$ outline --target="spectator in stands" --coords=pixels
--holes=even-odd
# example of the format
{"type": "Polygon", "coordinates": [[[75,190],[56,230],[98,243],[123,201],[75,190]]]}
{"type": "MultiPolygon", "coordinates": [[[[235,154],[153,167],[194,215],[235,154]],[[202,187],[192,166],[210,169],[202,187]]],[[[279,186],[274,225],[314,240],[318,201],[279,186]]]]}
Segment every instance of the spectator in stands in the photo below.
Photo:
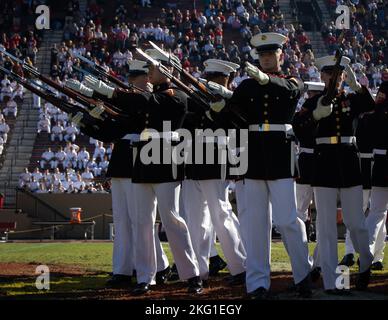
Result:
{"type": "Polygon", "coordinates": [[[66,180],[61,181],[61,182],[64,192],[69,193],[70,193],[74,190],[73,186],[73,182],[69,176],[68,176],[64,179],[66,180]]]}
{"type": "Polygon", "coordinates": [[[63,112],[60,112],[57,117],[57,121],[61,123],[64,126],[66,126],[68,121],[68,117],[67,113],[63,112]]]}
{"type": "Polygon", "coordinates": [[[32,192],[39,193],[45,193],[49,192],[47,190],[46,183],[43,181],[42,180],[39,184],[39,185],[38,189],[37,189],[33,191],[31,190],[32,192]]]}
{"type": "Polygon", "coordinates": [[[18,182],[19,188],[28,188],[32,178],[32,174],[30,173],[28,168],[25,168],[23,174],[22,172],[19,176],[19,184],[18,182]]]}
{"type": "Polygon", "coordinates": [[[51,132],[51,122],[48,116],[46,116],[44,117],[38,121],[37,129],[37,133],[39,134],[43,131],[47,132],[49,135],[51,132]]]}
{"type": "Polygon", "coordinates": [[[64,162],[66,158],[66,154],[61,146],[60,146],[55,154],[55,157],[53,161],[53,169],[56,170],[57,170],[59,165],[63,168],[64,168],[64,162]]]}
{"type": "Polygon", "coordinates": [[[3,118],[1,119],[0,120],[0,136],[2,139],[4,144],[6,144],[8,138],[8,134],[10,130],[10,128],[8,124],[6,123],[4,118],[3,118]]]}
{"type": "Polygon", "coordinates": [[[94,177],[93,173],[89,171],[89,170],[88,166],[84,171],[81,176],[82,176],[83,181],[88,185],[92,184],[94,177]]]}
{"type": "MultiPolygon", "coordinates": [[[[2,84],[0,95],[0,102],[3,102],[5,97],[7,97],[11,98],[12,96],[13,90],[10,82],[5,82],[5,83],[4,87],[2,84]]],[[[7,80],[9,81],[8,78],[7,80]]]]}
{"type": "Polygon", "coordinates": [[[53,127],[52,126],[51,133],[51,141],[54,142],[57,137],[60,142],[64,141],[63,140],[63,135],[64,129],[61,122],[59,120],[58,123],[57,121],[53,127]]]}
{"type": "Polygon", "coordinates": [[[87,167],[89,170],[89,171],[93,172],[95,176],[99,176],[101,172],[101,170],[96,162],[94,158],[93,158],[88,162],[87,167]]]}
{"type": "Polygon", "coordinates": [[[95,148],[93,156],[93,159],[98,160],[96,159],[100,159],[101,162],[103,158],[104,158],[106,150],[103,146],[103,142],[99,142],[97,147],[95,148]]]}
{"type": "Polygon", "coordinates": [[[28,189],[32,192],[37,192],[35,191],[39,190],[40,186],[40,181],[39,183],[37,179],[36,179],[34,175],[33,175],[31,179],[31,181],[28,185],[28,189]]]}
{"type": "Polygon", "coordinates": [[[72,123],[69,123],[64,130],[65,134],[64,136],[64,140],[67,142],[75,142],[76,138],[76,137],[79,133],[79,129],[75,127],[76,126],[72,123]]]}
{"type": "Polygon", "coordinates": [[[87,163],[88,163],[90,159],[90,155],[86,148],[87,147],[83,147],[81,151],[78,154],[77,160],[78,164],[78,168],[81,170],[83,170],[87,167],[87,163]]]}
{"type": "Polygon", "coordinates": [[[79,146],[75,144],[70,142],[66,142],[66,147],[65,145],[64,151],[66,152],[70,151],[71,147],[72,148],[77,152],[78,152],[80,148],[79,146]]]}
{"type": "Polygon", "coordinates": [[[64,168],[76,168],[77,164],[77,153],[72,145],[70,147],[66,153],[65,160],[64,158],[63,164],[64,168]]]}
{"type": "Polygon", "coordinates": [[[99,163],[100,173],[100,175],[105,175],[107,171],[109,164],[109,160],[107,155],[105,155],[104,160],[99,163]]]}
{"type": "Polygon", "coordinates": [[[3,139],[0,135],[0,157],[2,155],[4,147],[4,143],[5,144],[3,139]]]}
{"type": "Polygon", "coordinates": [[[41,169],[46,169],[44,168],[48,165],[50,165],[51,169],[54,169],[55,165],[55,155],[52,151],[50,147],[41,155],[40,165],[41,169]]]}
{"type": "Polygon", "coordinates": [[[84,189],[86,185],[84,181],[82,181],[82,178],[80,174],[77,174],[77,181],[73,183],[73,188],[75,193],[77,193],[84,189]]]}
{"type": "Polygon", "coordinates": [[[105,154],[108,158],[109,161],[111,158],[112,152],[114,147],[114,143],[110,143],[107,149],[106,150],[105,154]]]}
{"type": "Polygon", "coordinates": [[[17,117],[17,105],[13,98],[8,97],[4,99],[7,100],[6,105],[6,106],[3,111],[3,113],[7,118],[10,114],[11,115],[15,118],[17,117]]]}

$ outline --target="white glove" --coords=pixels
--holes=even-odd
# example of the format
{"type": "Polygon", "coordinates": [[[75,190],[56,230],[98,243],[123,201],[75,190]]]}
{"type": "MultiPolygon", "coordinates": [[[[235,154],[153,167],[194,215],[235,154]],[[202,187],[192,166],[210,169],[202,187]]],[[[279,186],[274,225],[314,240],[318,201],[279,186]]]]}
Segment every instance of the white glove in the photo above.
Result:
{"type": "Polygon", "coordinates": [[[115,89],[115,88],[109,86],[102,81],[95,78],[93,76],[87,75],[84,79],[85,83],[94,90],[101,94],[106,96],[109,98],[111,98],[115,89]]]}
{"type": "Polygon", "coordinates": [[[354,72],[349,65],[346,65],[345,70],[347,74],[346,82],[353,91],[357,92],[362,89],[362,87],[360,83],[357,80],[356,76],[354,72]]]}
{"type": "Polygon", "coordinates": [[[317,108],[313,111],[313,118],[318,121],[323,118],[327,117],[331,114],[333,107],[333,105],[331,104],[327,106],[322,105],[322,101],[323,97],[322,95],[318,100],[317,104],[317,108]]]}
{"type": "Polygon", "coordinates": [[[224,99],[221,100],[216,102],[211,102],[210,104],[210,108],[214,111],[218,113],[219,112],[225,107],[225,103],[226,104],[224,99]]]}
{"type": "Polygon", "coordinates": [[[105,109],[102,104],[98,105],[89,112],[90,115],[95,118],[98,119],[102,120],[101,114],[105,111],[105,109]]]}
{"type": "Polygon", "coordinates": [[[81,121],[83,119],[83,115],[82,112],[77,112],[76,115],[72,116],[73,115],[69,114],[69,121],[73,123],[77,126],[80,126],[82,124],[81,121]]]}
{"type": "Polygon", "coordinates": [[[233,93],[233,92],[229,90],[225,87],[217,83],[210,81],[206,83],[212,92],[221,96],[228,99],[232,97],[233,93]]]}
{"type": "Polygon", "coordinates": [[[261,71],[255,66],[248,62],[246,62],[246,70],[249,76],[253,78],[257,81],[258,81],[260,85],[264,85],[268,84],[269,80],[269,76],[263,72],[261,71]]]}
{"type": "Polygon", "coordinates": [[[77,80],[73,79],[70,79],[66,81],[65,86],[84,95],[88,97],[92,97],[93,93],[93,90],[84,85],[77,80]]]}

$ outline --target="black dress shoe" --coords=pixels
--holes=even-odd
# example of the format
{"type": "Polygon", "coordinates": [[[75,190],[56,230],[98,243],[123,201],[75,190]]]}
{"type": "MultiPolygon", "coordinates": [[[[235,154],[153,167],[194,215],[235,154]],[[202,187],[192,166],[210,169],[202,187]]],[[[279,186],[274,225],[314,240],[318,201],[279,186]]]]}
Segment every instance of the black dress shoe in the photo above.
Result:
{"type": "Polygon", "coordinates": [[[245,284],[246,280],[246,273],[244,270],[244,272],[234,275],[233,275],[226,279],[227,282],[229,286],[236,286],[240,285],[245,284]]]}
{"type": "Polygon", "coordinates": [[[111,278],[107,280],[106,285],[107,287],[112,288],[126,287],[131,285],[132,281],[132,276],[117,274],[113,274],[111,278]]]}
{"type": "Polygon", "coordinates": [[[371,268],[368,268],[367,270],[358,274],[356,282],[356,289],[360,291],[364,291],[367,290],[368,285],[370,281],[371,272],[371,268]]]}
{"type": "Polygon", "coordinates": [[[177,269],[175,262],[171,268],[170,273],[167,280],[170,281],[175,281],[179,280],[179,275],[177,269]]]}
{"type": "Polygon", "coordinates": [[[310,272],[302,281],[296,284],[296,291],[299,297],[304,298],[311,298],[312,294],[312,282],[310,272]]]}
{"type": "Polygon", "coordinates": [[[346,267],[351,267],[355,264],[354,255],[352,254],[347,254],[347,256],[346,254],[340,262],[339,265],[348,266],[346,267]]]}
{"type": "Polygon", "coordinates": [[[136,287],[132,292],[133,295],[137,295],[138,296],[146,294],[151,290],[150,288],[150,284],[143,282],[144,283],[139,283],[136,287]]]}
{"type": "Polygon", "coordinates": [[[188,279],[188,293],[197,294],[201,294],[203,291],[203,285],[201,280],[199,276],[197,276],[188,279]]]}
{"type": "Polygon", "coordinates": [[[383,263],[379,261],[374,263],[373,263],[371,267],[371,271],[372,270],[380,271],[384,269],[383,263]]]}
{"type": "Polygon", "coordinates": [[[321,268],[319,267],[315,267],[315,269],[314,267],[310,273],[311,279],[313,283],[317,282],[320,279],[321,275],[321,268]]]}
{"type": "Polygon", "coordinates": [[[156,284],[158,285],[165,284],[169,278],[171,273],[171,268],[168,266],[167,268],[163,270],[156,273],[156,278],[155,276],[156,284]]]}
{"type": "Polygon", "coordinates": [[[249,293],[248,292],[248,297],[253,300],[268,300],[270,297],[269,291],[266,289],[262,287],[260,287],[255,290],[249,293]]]}
{"type": "Polygon", "coordinates": [[[329,290],[325,290],[325,293],[329,295],[342,296],[347,296],[351,295],[351,293],[349,289],[327,289],[329,290]]]}
{"type": "Polygon", "coordinates": [[[211,257],[210,256],[209,263],[209,276],[214,276],[218,274],[218,272],[226,268],[227,264],[219,255],[211,257]]]}

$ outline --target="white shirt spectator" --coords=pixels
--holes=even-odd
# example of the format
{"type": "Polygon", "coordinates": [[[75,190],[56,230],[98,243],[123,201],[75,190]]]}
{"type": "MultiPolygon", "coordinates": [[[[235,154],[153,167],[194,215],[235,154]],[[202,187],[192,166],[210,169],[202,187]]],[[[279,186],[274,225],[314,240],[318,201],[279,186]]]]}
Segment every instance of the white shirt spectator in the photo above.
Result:
{"type": "Polygon", "coordinates": [[[63,141],[63,135],[64,129],[62,125],[58,122],[52,127],[51,132],[51,141],[54,142],[57,137],[60,140],[58,141],[63,141]]]}
{"type": "Polygon", "coordinates": [[[104,158],[106,149],[103,146],[103,142],[102,144],[100,141],[99,146],[96,147],[93,155],[93,158],[96,159],[100,158],[102,160],[104,158]]]}
{"type": "Polygon", "coordinates": [[[85,147],[84,149],[79,152],[78,155],[78,159],[77,157],[78,163],[78,168],[81,170],[85,169],[89,160],[90,160],[90,155],[88,151],[87,151],[85,147]]]}
{"type": "Polygon", "coordinates": [[[19,187],[22,188],[26,186],[28,187],[28,185],[31,181],[32,177],[32,174],[27,170],[29,169],[25,169],[25,172],[21,173],[19,176],[19,187]]]}
{"type": "Polygon", "coordinates": [[[51,164],[50,165],[52,169],[54,168],[53,164],[54,165],[53,161],[55,161],[55,156],[54,152],[52,152],[50,148],[48,150],[43,153],[40,161],[40,165],[41,169],[44,169],[47,164],[51,164]]]}
{"type": "Polygon", "coordinates": [[[64,161],[63,164],[65,168],[75,168],[77,165],[77,153],[72,147],[70,150],[66,152],[66,156],[64,161]]]}
{"type": "Polygon", "coordinates": [[[40,186],[40,183],[37,181],[33,179],[34,180],[30,182],[28,186],[30,191],[33,192],[37,192],[35,191],[39,190],[40,186]]]}
{"type": "Polygon", "coordinates": [[[39,134],[43,131],[47,132],[49,135],[51,132],[51,122],[49,118],[45,117],[44,118],[38,121],[38,126],[37,133],[39,134]]]}
{"type": "Polygon", "coordinates": [[[4,142],[4,145],[7,141],[8,135],[9,130],[10,130],[9,126],[5,121],[5,119],[1,119],[3,120],[0,120],[0,135],[2,138],[4,142]]]}
{"type": "Polygon", "coordinates": [[[0,135],[0,155],[2,155],[4,147],[4,141],[2,137],[0,135]]]}
{"type": "Polygon", "coordinates": [[[94,177],[93,173],[88,170],[88,168],[82,173],[81,177],[82,175],[83,182],[84,180],[86,184],[89,185],[91,184],[93,179],[94,179],[94,177]]]}
{"type": "Polygon", "coordinates": [[[12,93],[13,91],[11,86],[10,83],[5,86],[1,88],[0,95],[0,101],[3,101],[6,96],[10,98],[12,97],[12,93]]]}
{"type": "Polygon", "coordinates": [[[32,176],[35,181],[39,181],[43,178],[43,174],[40,172],[38,168],[36,168],[34,172],[33,171],[32,176]]]}
{"type": "Polygon", "coordinates": [[[4,108],[3,112],[5,116],[9,116],[10,114],[14,117],[16,118],[17,114],[17,106],[16,102],[12,99],[10,99],[7,103],[5,108],[4,108]]]}
{"type": "Polygon", "coordinates": [[[79,131],[74,125],[73,123],[71,124],[65,128],[65,135],[64,137],[65,141],[70,142],[68,141],[74,142],[76,139],[76,135],[78,135],[79,131]]]}

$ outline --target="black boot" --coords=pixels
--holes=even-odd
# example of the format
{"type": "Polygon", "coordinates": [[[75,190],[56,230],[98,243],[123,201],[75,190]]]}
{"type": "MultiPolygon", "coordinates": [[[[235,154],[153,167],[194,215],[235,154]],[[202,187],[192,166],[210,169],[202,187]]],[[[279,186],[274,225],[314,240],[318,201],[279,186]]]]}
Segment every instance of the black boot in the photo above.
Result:
{"type": "Polygon", "coordinates": [[[197,276],[189,279],[188,280],[188,293],[197,294],[201,294],[203,291],[203,285],[201,280],[199,276],[197,276]]]}
{"type": "Polygon", "coordinates": [[[345,255],[339,264],[339,265],[348,266],[346,267],[351,267],[355,264],[354,255],[355,254],[349,254],[345,255]]]}
{"type": "Polygon", "coordinates": [[[133,295],[137,295],[138,296],[147,294],[151,289],[150,288],[150,284],[143,282],[144,283],[139,283],[136,287],[132,292],[133,295]]]}
{"type": "Polygon", "coordinates": [[[312,294],[312,290],[311,277],[310,272],[302,281],[296,284],[296,290],[299,297],[304,298],[311,298],[312,294]]]}
{"type": "Polygon", "coordinates": [[[175,281],[179,280],[179,275],[178,273],[176,264],[174,263],[172,267],[171,268],[169,276],[167,279],[167,281],[175,281]]]}
{"type": "Polygon", "coordinates": [[[209,276],[214,276],[218,274],[218,272],[226,268],[227,264],[219,255],[215,255],[217,256],[210,257],[209,262],[209,276]]]}
{"type": "Polygon", "coordinates": [[[249,293],[248,292],[248,297],[253,300],[269,300],[270,296],[270,294],[268,290],[262,287],[260,287],[255,290],[249,293]]]}
{"type": "Polygon", "coordinates": [[[312,282],[316,282],[320,279],[321,275],[321,268],[319,267],[315,267],[315,269],[314,267],[310,273],[311,278],[312,282]]]}
{"type": "Polygon", "coordinates": [[[370,281],[371,272],[371,268],[369,267],[366,271],[362,272],[359,273],[356,282],[356,289],[360,291],[364,291],[367,290],[368,285],[370,281]]]}
{"type": "Polygon", "coordinates": [[[156,278],[155,278],[157,286],[158,285],[165,284],[169,278],[171,274],[171,268],[168,266],[167,268],[163,270],[156,273],[156,278]]]}
{"type": "Polygon", "coordinates": [[[229,286],[236,286],[245,284],[246,280],[246,273],[244,270],[244,272],[234,275],[231,276],[226,279],[227,282],[229,286]]]}

